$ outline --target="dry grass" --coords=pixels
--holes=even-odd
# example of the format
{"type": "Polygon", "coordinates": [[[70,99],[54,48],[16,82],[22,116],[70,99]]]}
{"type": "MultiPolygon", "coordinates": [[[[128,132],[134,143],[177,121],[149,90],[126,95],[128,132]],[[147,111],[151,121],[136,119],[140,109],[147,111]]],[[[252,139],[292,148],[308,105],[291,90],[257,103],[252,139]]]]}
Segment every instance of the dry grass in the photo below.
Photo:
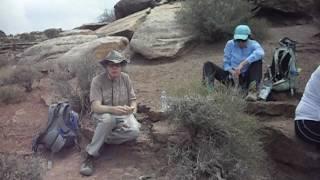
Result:
{"type": "Polygon", "coordinates": [[[0,155],[0,175],[1,179],[10,180],[38,180],[42,179],[41,177],[41,173],[43,169],[42,167],[42,163],[39,158],[29,157],[22,157],[17,155],[1,154],[0,155]]]}
{"type": "Polygon", "coordinates": [[[214,91],[210,93],[205,91],[201,86],[192,87],[193,84],[200,84],[200,82],[196,82],[185,88],[186,90],[180,87],[179,95],[171,98],[169,114],[173,122],[188,129],[192,137],[192,143],[180,145],[171,145],[169,149],[169,164],[172,168],[167,175],[172,179],[240,179],[264,179],[267,175],[263,168],[265,155],[261,145],[257,131],[259,127],[255,118],[244,113],[245,102],[238,91],[224,87],[215,87],[214,91]]]}
{"type": "Polygon", "coordinates": [[[25,94],[23,90],[22,89],[15,86],[4,86],[0,87],[0,102],[7,104],[14,104],[22,102],[24,99],[25,101],[25,94]]]}

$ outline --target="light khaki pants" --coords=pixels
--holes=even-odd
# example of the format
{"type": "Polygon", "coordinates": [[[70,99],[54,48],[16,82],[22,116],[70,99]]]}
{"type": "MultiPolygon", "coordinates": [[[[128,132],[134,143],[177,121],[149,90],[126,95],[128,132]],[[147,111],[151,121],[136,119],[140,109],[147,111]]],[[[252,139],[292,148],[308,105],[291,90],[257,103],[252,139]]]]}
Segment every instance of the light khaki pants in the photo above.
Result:
{"type": "Polygon", "coordinates": [[[87,145],[86,149],[87,153],[95,157],[99,155],[99,151],[101,147],[104,143],[111,144],[120,144],[124,142],[134,140],[138,137],[140,125],[135,118],[133,114],[124,116],[117,116],[106,113],[104,114],[98,114],[94,113],[93,118],[96,122],[96,127],[91,143],[87,145]]]}

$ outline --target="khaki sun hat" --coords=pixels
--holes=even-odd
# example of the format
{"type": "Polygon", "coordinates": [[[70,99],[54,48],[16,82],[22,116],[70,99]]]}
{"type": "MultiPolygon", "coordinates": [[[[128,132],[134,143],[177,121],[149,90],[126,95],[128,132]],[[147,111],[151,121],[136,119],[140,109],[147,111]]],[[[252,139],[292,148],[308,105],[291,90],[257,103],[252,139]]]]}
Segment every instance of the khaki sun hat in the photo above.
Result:
{"type": "Polygon", "coordinates": [[[99,63],[103,65],[103,66],[109,63],[110,62],[117,64],[119,63],[124,64],[129,63],[129,59],[128,59],[123,55],[119,52],[115,50],[111,50],[113,51],[110,51],[106,57],[99,61],[99,63]]]}

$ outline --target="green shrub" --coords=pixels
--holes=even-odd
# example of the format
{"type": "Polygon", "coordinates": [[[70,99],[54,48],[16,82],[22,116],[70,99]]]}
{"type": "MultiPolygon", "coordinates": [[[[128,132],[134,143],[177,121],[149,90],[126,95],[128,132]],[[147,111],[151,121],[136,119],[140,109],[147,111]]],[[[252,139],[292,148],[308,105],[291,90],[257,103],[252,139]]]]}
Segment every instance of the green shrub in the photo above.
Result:
{"type": "Polygon", "coordinates": [[[25,98],[24,92],[20,88],[13,86],[4,86],[0,87],[0,102],[7,104],[15,104],[23,101],[25,98]]]}
{"type": "Polygon", "coordinates": [[[194,0],[187,0],[182,3],[182,8],[177,17],[180,23],[181,23],[198,35],[199,39],[210,40],[218,40],[224,38],[233,33],[233,30],[235,26],[245,21],[251,16],[250,5],[248,2],[241,0],[229,0],[225,1],[209,0],[200,0],[202,1],[194,0]]]}
{"type": "Polygon", "coordinates": [[[192,139],[192,143],[180,145],[171,145],[169,149],[169,164],[172,168],[167,175],[174,179],[219,179],[219,178],[240,180],[245,179],[259,179],[263,176],[267,176],[262,167],[264,161],[265,155],[262,149],[259,135],[257,133],[259,126],[254,118],[244,113],[245,102],[237,90],[221,87],[217,87],[214,92],[203,95],[198,94],[199,89],[197,86],[193,92],[187,86],[188,92],[185,96],[175,97],[171,97],[169,103],[170,107],[169,114],[174,122],[188,129],[192,139]]]}
{"type": "Polygon", "coordinates": [[[38,180],[42,179],[41,176],[42,170],[43,170],[42,166],[42,162],[38,158],[30,157],[23,157],[16,155],[0,154],[0,175],[1,179],[14,180],[28,180],[26,179],[34,180],[38,180]]]}

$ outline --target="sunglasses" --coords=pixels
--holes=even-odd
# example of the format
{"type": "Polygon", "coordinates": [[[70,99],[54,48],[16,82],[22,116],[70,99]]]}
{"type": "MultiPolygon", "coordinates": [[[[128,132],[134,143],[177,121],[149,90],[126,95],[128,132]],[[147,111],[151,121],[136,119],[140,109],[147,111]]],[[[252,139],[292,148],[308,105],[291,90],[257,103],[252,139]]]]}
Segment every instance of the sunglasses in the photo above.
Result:
{"type": "Polygon", "coordinates": [[[247,42],[247,40],[237,39],[234,41],[239,42],[244,42],[242,43],[247,42]]]}
{"type": "Polygon", "coordinates": [[[120,63],[108,63],[107,66],[112,67],[121,67],[123,65],[120,63]]]}

